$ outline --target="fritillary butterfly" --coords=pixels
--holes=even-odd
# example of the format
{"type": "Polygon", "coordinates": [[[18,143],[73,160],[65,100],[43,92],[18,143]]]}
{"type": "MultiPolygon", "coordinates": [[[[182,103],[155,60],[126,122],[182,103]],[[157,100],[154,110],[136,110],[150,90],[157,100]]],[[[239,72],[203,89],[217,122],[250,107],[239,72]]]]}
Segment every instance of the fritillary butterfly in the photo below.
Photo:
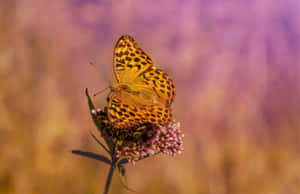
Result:
{"type": "Polygon", "coordinates": [[[141,124],[148,123],[158,125],[166,125],[172,120],[171,105],[174,99],[175,93],[175,88],[174,83],[170,77],[166,73],[154,66],[151,59],[142,49],[138,47],[134,39],[128,35],[123,35],[117,42],[114,50],[113,69],[117,81],[118,82],[111,87],[111,94],[108,103],[108,118],[115,128],[128,128],[140,125],[141,124]]]}

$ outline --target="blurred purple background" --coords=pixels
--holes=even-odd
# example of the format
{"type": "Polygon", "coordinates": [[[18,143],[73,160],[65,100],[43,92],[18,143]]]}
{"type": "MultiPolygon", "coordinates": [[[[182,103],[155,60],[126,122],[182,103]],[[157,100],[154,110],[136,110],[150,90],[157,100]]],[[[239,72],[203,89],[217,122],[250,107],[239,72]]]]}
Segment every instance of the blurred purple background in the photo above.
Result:
{"type": "MultiPolygon", "coordinates": [[[[63,0],[29,0],[25,1],[5,0],[0,2],[0,147],[0,193],[102,193],[108,167],[95,161],[75,156],[69,152],[73,149],[82,149],[102,153],[89,135],[89,131],[97,132],[90,119],[84,89],[88,87],[91,93],[109,86],[114,80],[112,70],[112,53],[116,40],[123,34],[131,34],[143,49],[151,56],[157,66],[163,69],[174,78],[177,91],[174,107],[176,120],[181,122],[185,135],[185,150],[183,154],[174,158],[162,155],[152,157],[133,166],[128,166],[128,183],[137,193],[150,194],[159,193],[248,194],[295,194],[300,192],[300,6],[300,0],[227,0],[189,0],[143,1],[131,0],[117,1],[75,0],[71,1],[63,0]],[[92,61],[97,67],[90,66],[92,61]]],[[[122,186],[116,174],[113,180],[111,193],[129,193],[122,186]]],[[[99,107],[104,107],[107,93],[103,93],[93,99],[99,107]]]]}

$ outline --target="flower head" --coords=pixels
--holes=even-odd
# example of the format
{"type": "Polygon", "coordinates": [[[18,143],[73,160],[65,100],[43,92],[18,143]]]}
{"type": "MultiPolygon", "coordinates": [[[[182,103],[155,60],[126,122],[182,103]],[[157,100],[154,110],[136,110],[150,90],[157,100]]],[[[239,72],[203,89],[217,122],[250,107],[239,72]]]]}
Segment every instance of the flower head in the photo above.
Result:
{"type": "Polygon", "coordinates": [[[91,112],[96,116],[100,123],[99,129],[102,135],[108,137],[114,142],[115,146],[115,151],[118,158],[125,158],[133,164],[137,161],[149,156],[159,153],[163,153],[169,155],[174,156],[182,153],[183,149],[183,133],[180,129],[180,123],[173,121],[166,126],[160,126],[148,124],[147,123],[137,127],[125,129],[117,129],[112,126],[108,119],[106,109],[102,110],[98,109],[91,112]]]}

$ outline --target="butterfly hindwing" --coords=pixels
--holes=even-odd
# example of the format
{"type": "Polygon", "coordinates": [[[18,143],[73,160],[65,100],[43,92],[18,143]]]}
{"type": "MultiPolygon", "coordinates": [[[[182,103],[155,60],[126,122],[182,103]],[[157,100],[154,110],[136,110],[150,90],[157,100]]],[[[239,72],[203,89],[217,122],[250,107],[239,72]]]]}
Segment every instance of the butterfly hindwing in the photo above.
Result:
{"type": "Polygon", "coordinates": [[[143,116],[138,113],[138,109],[134,106],[133,107],[133,103],[127,100],[124,100],[124,94],[123,96],[121,92],[116,92],[111,95],[111,96],[109,100],[108,109],[108,117],[113,125],[117,128],[123,128],[138,125],[138,124],[143,122],[143,116]]]}
{"type": "Polygon", "coordinates": [[[171,105],[172,101],[173,102],[175,95],[175,88],[173,80],[167,74],[161,70],[155,67],[151,67],[150,70],[146,71],[142,76],[143,77],[143,81],[149,86],[151,87],[151,88],[158,97],[160,102],[165,104],[167,106],[171,105]]]}
{"type": "Polygon", "coordinates": [[[109,100],[108,111],[108,116],[113,125],[117,128],[128,128],[141,125],[141,124],[148,123],[158,125],[165,125],[169,123],[172,119],[172,115],[171,110],[169,107],[162,106],[161,104],[157,104],[147,105],[136,104],[130,96],[126,98],[126,94],[117,92],[112,94],[109,100]],[[122,100],[125,98],[126,100],[122,100]]]}

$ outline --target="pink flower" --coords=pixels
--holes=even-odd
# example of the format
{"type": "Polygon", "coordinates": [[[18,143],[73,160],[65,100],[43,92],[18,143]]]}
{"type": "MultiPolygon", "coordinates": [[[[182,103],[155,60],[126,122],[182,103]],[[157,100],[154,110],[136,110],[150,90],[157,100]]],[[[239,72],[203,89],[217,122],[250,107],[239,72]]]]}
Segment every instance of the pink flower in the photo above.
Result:
{"type": "Polygon", "coordinates": [[[121,158],[125,158],[133,164],[139,160],[144,158],[161,152],[161,153],[173,156],[181,154],[184,149],[183,146],[183,139],[184,135],[180,128],[180,123],[173,121],[166,126],[156,126],[147,124],[143,125],[147,127],[141,132],[139,128],[121,129],[117,129],[113,128],[110,124],[105,110],[103,111],[99,109],[91,112],[96,115],[101,124],[100,130],[102,135],[111,138],[115,144],[115,149],[117,157],[121,158]]]}

